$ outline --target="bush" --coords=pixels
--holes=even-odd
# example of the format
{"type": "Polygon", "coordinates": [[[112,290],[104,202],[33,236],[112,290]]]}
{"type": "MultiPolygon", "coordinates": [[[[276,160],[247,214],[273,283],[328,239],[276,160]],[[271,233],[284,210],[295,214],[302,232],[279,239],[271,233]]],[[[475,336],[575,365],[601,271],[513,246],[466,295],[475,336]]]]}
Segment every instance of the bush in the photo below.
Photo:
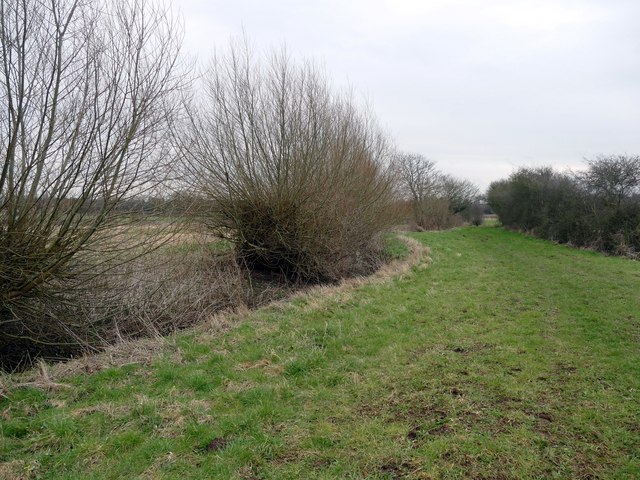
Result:
{"type": "Polygon", "coordinates": [[[190,251],[174,252],[167,246],[158,251],[116,267],[107,274],[92,278],[85,283],[84,294],[74,290],[65,298],[52,302],[47,297],[35,296],[30,299],[31,310],[20,309],[14,312],[14,321],[5,323],[0,341],[0,368],[8,370],[28,366],[35,358],[61,359],[97,350],[125,339],[169,334],[180,328],[191,326],[221,310],[261,302],[260,295],[252,294],[248,279],[231,255],[214,255],[202,245],[190,244],[190,251]],[[66,304],[59,300],[69,300],[66,304]]]}
{"type": "Polygon", "coordinates": [[[3,158],[0,168],[0,351],[7,345],[25,356],[51,348],[54,353],[89,335],[86,323],[72,314],[95,292],[89,286],[93,280],[140,255],[152,243],[146,235],[127,235],[133,218],[118,211],[120,204],[136,195],[149,195],[162,179],[166,170],[167,126],[174,110],[171,99],[183,82],[177,63],[180,45],[176,26],[166,12],[144,0],[116,1],[27,0],[3,2],[0,7],[0,40],[4,69],[0,84],[3,108],[0,114],[0,146],[3,158]]]}
{"type": "Polygon", "coordinates": [[[469,223],[475,226],[480,226],[484,224],[484,219],[485,205],[478,202],[475,202],[467,209],[466,214],[467,219],[469,223]]]}
{"type": "Polygon", "coordinates": [[[377,266],[381,257],[380,234],[394,223],[392,177],[386,166],[389,152],[386,139],[369,116],[360,112],[349,98],[332,92],[326,79],[311,64],[295,65],[285,54],[273,55],[265,62],[256,61],[246,45],[232,47],[228,55],[217,56],[204,76],[203,96],[188,106],[189,120],[179,134],[179,141],[191,184],[215,205],[203,220],[217,233],[233,242],[239,258],[252,270],[278,274],[293,282],[332,281],[344,276],[368,272],[377,266]]]}
{"type": "Polygon", "coordinates": [[[415,229],[421,231],[450,229],[449,228],[460,226],[464,223],[462,217],[452,213],[450,203],[448,199],[436,196],[423,198],[421,202],[414,206],[412,210],[412,220],[415,225],[415,229]]]}
{"type": "Polygon", "coordinates": [[[557,173],[549,167],[531,169],[525,168],[518,170],[507,179],[491,184],[488,193],[488,201],[505,226],[529,232],[537,236],[564,243],[596,249],[608,253],[635,256],[640,250],[640,243],[638,234],[640,222],[640,198],[637,191],[640,186],[639,162],[636,157],[601,157],[588,162],[588,168],[585,172],[574,175],[557,173]]]}

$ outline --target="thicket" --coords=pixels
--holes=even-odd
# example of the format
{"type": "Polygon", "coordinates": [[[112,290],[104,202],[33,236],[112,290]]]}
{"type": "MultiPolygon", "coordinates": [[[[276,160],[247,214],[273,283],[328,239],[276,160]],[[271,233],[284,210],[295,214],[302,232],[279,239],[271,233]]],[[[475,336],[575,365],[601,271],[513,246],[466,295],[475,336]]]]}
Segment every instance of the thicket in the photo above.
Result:
{"type": "Polygon", "coordinates": [[[503,225],[531,233],[537,236],[559,242],[596,249],[607,253],[637,257],[640,251],[640,156],[602,156],[588,161],[584,171],[576,173],[560,173],[550,167],[524,168],[514,172],[508,179],[492,183],[488,192],[488,201],[497,214],[503,225]]]}
{"type": "Polygon", "coordinates": [[[434,162],[419,154],[401,153],[394,156],[394,167],[396,171],[400,196],[403,200],[410,223],[417,229],[426,230],[445,229],[460,225],[467,221],[477,225],[482,224],[482,214],[479,209],[479,190],[472,182],[455,178],[439,171],[434,162]]]}
{"type": "Polygon", "coordinates": [[[135,196],[148,194],[158,187],[168,172],[166,127],[174,113],[171,99],[184,83],[178,67],[180,34],[169,14],[145,1],[53,0],[46,3],[38,0],[0,1],[0,99],[0,149],[2,153],[0,169],[0,361],[46,350],[54,353],[65,352],[104,334],[104,324],[112,324],[114,316],[84,318],[76,315],[80,311],[117,308],[124,281],[105,293],[94,288],[104,278],[110,278],[121,266],[157,246],[157,237],[167,236],[166,230],[150,225],[136,227],[134,218],[119,211],[116,206],[135,196]]]}
{"type": "Polygon", "coordinates": [[[187,105],[188,119],[176,135],[182,156],[188,166],[186,175],[193,189],[209,201],[210,208],[200,215],[211,230],[232,242],[239,260],[251,270],[279,276],[293,282],[332,281],[348,275],[368,273],[381,262],[381,234],[395,222],[393,175],[389,168],[390,150],[387,139],[371,116],[358,107],[348,95],[334,92],[324,75],[310,63],[295,64],[284,52],[261,58],[253,56],[246,44],[235,44],[227,53],[216,56],[202,78],[201,92],[187,105]]]}

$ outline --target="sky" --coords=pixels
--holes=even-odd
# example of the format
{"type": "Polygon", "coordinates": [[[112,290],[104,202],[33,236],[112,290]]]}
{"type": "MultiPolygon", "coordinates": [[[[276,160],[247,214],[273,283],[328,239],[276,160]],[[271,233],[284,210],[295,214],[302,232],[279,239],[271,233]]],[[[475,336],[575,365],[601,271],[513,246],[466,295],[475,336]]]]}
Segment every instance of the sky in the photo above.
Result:
{"type": "Polygon", "coordinates": [[[421,154],[436,162],[442,171],[473,181],[483,189],[521,166],[552,165],[560,169],[580,169],[584,159],[601,154],[640,154],[640,0],[306,0],[172,0],[184,22],[186,52],[205,62],[214,50],[224,49],[232,38],[247,37],[254,48],[267,52],[285,45],[294,58],[313,59],[323,66],[337,88],[350,88],[372,108],[399,150],[421,154]]]}

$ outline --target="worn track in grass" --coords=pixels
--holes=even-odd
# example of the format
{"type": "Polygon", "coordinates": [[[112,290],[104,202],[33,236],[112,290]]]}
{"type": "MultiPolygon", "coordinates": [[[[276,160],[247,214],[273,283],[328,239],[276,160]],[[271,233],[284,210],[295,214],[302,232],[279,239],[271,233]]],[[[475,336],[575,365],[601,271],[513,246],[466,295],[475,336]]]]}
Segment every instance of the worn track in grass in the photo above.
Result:
{"type": "Polygon", "coordinates": [[[1,425],[0,478],[233,478],[256,479],[313,478],[638,478],[640,471],[640,263],[562,247],[497,228],[465,228],[447,232],[414,235],[431,248],[431,264],[390,281],[304,296],[248,314],[245,319],[218,335],[189,332],[176,337],[172,348],[149,364],[132,364],[57,380],[72,387],[52,390],[19,389],[0,402],[1,425]]]}

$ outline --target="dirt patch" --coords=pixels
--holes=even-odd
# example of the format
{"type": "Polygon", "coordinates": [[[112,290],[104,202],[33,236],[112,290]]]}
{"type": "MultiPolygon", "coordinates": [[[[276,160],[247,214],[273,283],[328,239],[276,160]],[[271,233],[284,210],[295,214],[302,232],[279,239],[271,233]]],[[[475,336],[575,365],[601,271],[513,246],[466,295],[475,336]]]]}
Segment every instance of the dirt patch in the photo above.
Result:
{"type": "MultiPolygon", "coordinates": [[[[413,460],[391,460],[384,463],[377,468],[377,472],[385,478],[394,479],[430,480],[435,478],[423,470],[419,463],[413,460]]],[[[371,478],[370,472],[363,472],[366,478],[371,478]]]]}
{"type": "Polygon", "coordinates": [[[552,425],[554,421],[554,417],[551,413],[542,411],[537,411],[525,410],[523,413],[534,419],[534,430],[538,433],[545,437],[547,440],[551,440],[553,438],[552,429],[552,425]]]}
{"type": "Polygon", "coordinates": [[[327,458],[320,458],[322,459],[318,459],[314,460],[312,464],[315,469],[325,469],[332,464],[331,460],[327,458]]]}
{"type": "Polygon", "coordinates": [[[414,426],[408,433],[407,435],[407,439],[413,442],[417,441],[421,436],[421,430],[422,430],[420,426],[414,426]]]}
{"type": "Polygon", "coordinates": [[[451,387],[450,389],[449,387],[448,393],[452,396],[456,397],[460,397],[464,395],[463,391],[456,387],[451,387]]]}
{"type": "Polygon", "coordinates": [[[452,427],[447,423],[442,422],[431,426],[421,425],[416,425],[410,429],[407,435],[407,439],[412,442],[413,448],[417,448],[422,441],[427,441],[432,438],[448,435],[454,432],[452,427]]]}
{"type": "Polygon", "coordinates": [[[412,465],[407,462],[389,462],[380,466],[379,471],[388,477],[395,479],[409,478],[408,474],[409,475],[413,469],[412,465]]]}
{"type": "Polygon", "coordinates": [[[222,450],[227,447],[229,442],[228,438],[224,437],[216,437],[207,444],[204,449],[207,452],[216,452],[222,450]]]}
{"type": "Polygon", "coordinates": [[[467,355],[482,351],[493,347],[494,346],[489,344],[483,343],[470,343],[472,344],[460,345],[450,345],[447,349],[453,352],[464,355],[467,355]]]}
{"type": "Polygon", "coordinates": [[[29,465],[20,460],[15,460],[4,463],[0,463],[0,479],[23,480],[28,480],[36,477],[37,475],[38,464],[29,465]]]}
{"type": "Polygon", "coordinates": [[[224,383],[224,389],[228,392],[232,393],[236,393],[245,392],[256,388],[256,384],[252,381],[248,380],[238,382],[231,380],[226,380],[224,383]]]}
{"type": "Polygon", "coordinates": [[[554,420],[553,416],[549,413],[545,412],[539,412],[534,414],[536,418],[537,418],[542,421],[544,421],[550,423],[554,421],[554,420]]]}
{"type": "Polygon", "coordinates": [[[75,409],[70,412],[70,416],[75,419],[89,416],[96,413],[103,414],[111,419],[121,418],[131,414],[132,408],[130,405],[115,405],[111,403],[99,403],[92,406],[75,409]]]}
{"type": "Polygon", "coordinates": [[[254,362],[249,361],[240,363],[237,367],[238,370],[242,371],[254,369],[259,369],[265,372],[265,374],[271,377],[275,377],[281,375],[285,369],[281,365],[272,363],[269,359],[262,359],[254,362]]]}

